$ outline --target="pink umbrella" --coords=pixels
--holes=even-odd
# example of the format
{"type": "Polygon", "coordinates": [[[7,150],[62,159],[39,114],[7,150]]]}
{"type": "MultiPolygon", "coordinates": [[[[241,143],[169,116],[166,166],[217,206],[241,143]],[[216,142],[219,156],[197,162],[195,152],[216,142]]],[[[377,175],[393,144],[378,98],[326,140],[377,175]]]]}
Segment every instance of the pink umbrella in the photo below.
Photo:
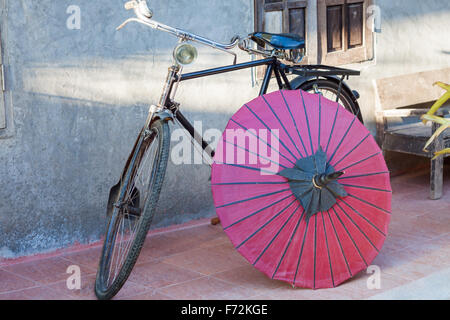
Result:
{"type": "Polygon", "coordinates": [[[319,95],[298,91],[278,91],[257,98],[245,105],[231,118],[217,148],[212,171],[212,189],[216,210],[225,231],[238,251],[253,265],[271,278],[285,281],[299,287],[318,288],[334,287],[368,267],[381,249],[387,234],[391,207],[391,190],[388,171],[380,149],[369,132],[355,117],[341,106],[319,95]]]}

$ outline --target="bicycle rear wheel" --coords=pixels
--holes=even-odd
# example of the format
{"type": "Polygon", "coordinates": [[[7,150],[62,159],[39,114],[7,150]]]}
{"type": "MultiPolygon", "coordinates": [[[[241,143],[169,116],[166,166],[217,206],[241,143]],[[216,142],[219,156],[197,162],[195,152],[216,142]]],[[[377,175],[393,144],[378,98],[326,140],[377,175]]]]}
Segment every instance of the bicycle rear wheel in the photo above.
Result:
{"type": "MultiPolygon", "coordinates": [[[[339,90],[339,85],[336,83],[327,79],[321,79],[309,81],[294,89],[301,89],[307,92],[314,93],[318,92],[328,99],[332,101],[336,101],[339,90]]],[[[361,112],[357,104],[353,100],[349,92],[345,89],[341,87],[338,103],[342,105],[346,109],[353,114],[359,119],[361,123],[364,123],[361,112]]]]}
{"type": "Polygon", "coordinates": [[[168,123],[158,119],[152,124],[148,134],[141,137],[120,185],[120,190],[111,209],[110,215],[95,284],[95,294],[100,299],[110,299],[116,295],[128,278],[137,260],[152,221],[164,178],[168,159],[170,141],[168,123]]]}

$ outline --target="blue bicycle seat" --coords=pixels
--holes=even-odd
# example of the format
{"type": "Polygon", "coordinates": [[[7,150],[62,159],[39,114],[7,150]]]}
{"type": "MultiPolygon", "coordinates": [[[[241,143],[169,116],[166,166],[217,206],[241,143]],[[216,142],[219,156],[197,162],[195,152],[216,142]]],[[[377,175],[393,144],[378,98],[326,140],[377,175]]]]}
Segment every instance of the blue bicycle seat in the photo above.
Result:
{"type": "Polygon", "coordinates": [[[285,50],[296,49],[300,49],[305,47],[305,40],[296,34],[285,34],[287,33],[279,34],[275,34],[263,32],[257,32],[250,34],[251,39],[256,42],[259,46],[264,47],[265,43],[277,49],[285,50]]]}

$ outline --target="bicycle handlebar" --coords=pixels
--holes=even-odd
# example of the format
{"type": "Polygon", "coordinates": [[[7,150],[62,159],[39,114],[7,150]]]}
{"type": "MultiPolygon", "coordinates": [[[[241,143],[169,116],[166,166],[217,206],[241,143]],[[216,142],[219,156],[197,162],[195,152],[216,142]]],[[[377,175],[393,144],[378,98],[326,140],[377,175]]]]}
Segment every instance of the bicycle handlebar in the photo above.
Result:
{"type": "Polygon", "coordinates": [[[146,0],[134,0],[126,3],[124,7],[128,10],[133,9],[136,15],[136,18],[129,18],[116,29],[119,30],[123,28],[127,24],[131,22],[137,22],[151,28],[169,33],[176,36],[181,39],[186,41],[189,40],[220,50],[227,52],[235,47],[239,44],[240,38],[239,36],[233,37],[230,43],[226,44],[214,41],[204,37],[199,36],[181,29],[171,27],[156,21],[152,19],[153,14],[147,5],[146,0]]]}

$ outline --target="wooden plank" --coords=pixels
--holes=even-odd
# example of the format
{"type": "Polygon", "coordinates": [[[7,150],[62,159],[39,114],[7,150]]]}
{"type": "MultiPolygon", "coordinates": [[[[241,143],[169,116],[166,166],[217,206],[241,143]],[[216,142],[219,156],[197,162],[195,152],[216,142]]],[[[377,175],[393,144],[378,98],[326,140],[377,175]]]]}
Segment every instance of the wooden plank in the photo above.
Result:
{"type": "MultiPolygon", "coordinates": [[[[392,118],[401,117],[399,118],[406,117],[416,117],[421,116],[427,113],[430,109],[393,109],[383,110],[381,113],[382,116],[386,118],[392,118]]],[[[439,110],[442,111],[439,115],[446,114],[448,114],[450,110],[444,110],[439,110]]]]}
{"type": "Polygon", "coordinates": [[[342,5],[335,5],[333,6],[327,6],[326,10],[327,10],[326,16],[327,38],[327,52],[331,52],[338,51],[343,49],[343,31],[342,33],[343,25],[343,18],[342,20],[343,13],[343,9],[344,9],[342,5]]]}
{"type": "Polygon", "coordinates": [[[340,65],[366,61],[373,58],[373,41],[372,32],[366,23],[368,15],[367,11],[367,7],[373,4],[373,0],[359,0],[357,2],[363,5],[362,14],[362,45],[350,47],[348,46],[349,38],[348,31],[346,10],[343,10],[343,25],[342,46],[341,50],[328,52],[328,41],[327,36],[328,32],[327,23],[327,7],[340,4],[353,5],[357,1],[330,0],[318,0],[318,40],[319,44],[318,49],[318,62],[322,64],[333,65],[340,65]]]}
{"type": "MultiPolygon", "coordinates": [[[[430,186],[430,197],[433,201],[441,198],[443,193],[443,173],[444,157],[441,156],[431,161],[430,186]]],[[[442,135],[437,137],[432,146],[433,146],[432,152],[436,152],[444,149],[445,145],[444,141],[445,137],[442,135]]],[[[434,123],[432,128],[433,134],[439,128],[439,124],[434,123]]]]}
{"type": "Polygon", "coordinates": [[[363,25],[364,21],[363,12],[364,5],[361,1],[361,3],[357,3],[348,5],[347,15],[347,19],[348,25],[347,24],[348,42],[348,48],[352,48],[363,45],[363,25]]]}
{"type": "Polygon", "coordinates": [[[288,10],[289,14],[289,33],[299,34],[298,35],[305,39],[305,8],[292,8],[288,10]]]}
{"type": "Polygon", "coordinates": [[[382,109],[392,109],[423,103],[431,102],[437,100],[444,92],[442,88],[433,85],[434,82],[439,81],[450,83],[450,67],[441,69],[409,74],[386,78],[383,78],[376,81],[380,105],[382,109]]]}

